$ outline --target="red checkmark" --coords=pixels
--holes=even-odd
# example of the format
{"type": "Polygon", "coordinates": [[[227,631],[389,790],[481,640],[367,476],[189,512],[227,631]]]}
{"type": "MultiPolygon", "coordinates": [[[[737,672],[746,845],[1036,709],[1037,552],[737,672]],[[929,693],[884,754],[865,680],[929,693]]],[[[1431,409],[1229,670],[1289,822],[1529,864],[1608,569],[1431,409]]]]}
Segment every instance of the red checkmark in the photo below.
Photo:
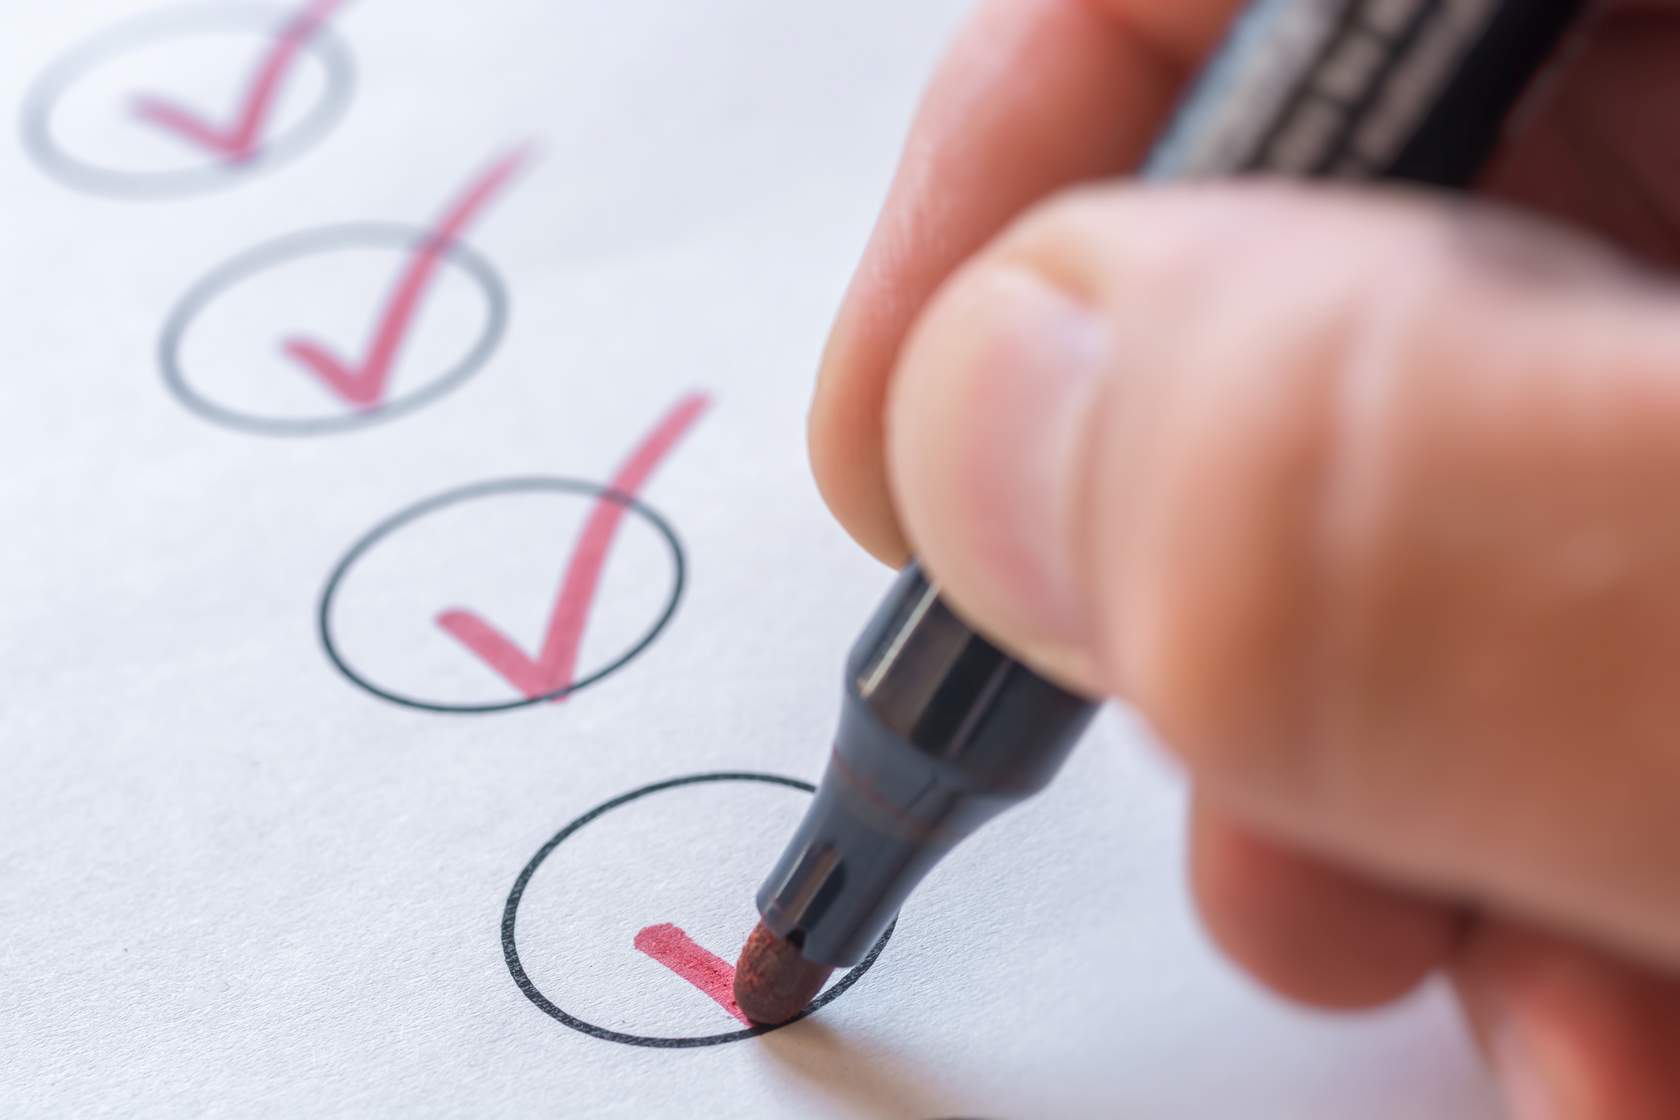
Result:
{"type": "MultiPolygon", "coordinates": [[[[540,652],[533,658],[492,625],[470,611],[454,607],[437,615],[437,624],[474,653],[529,699],[559,693],[554,699],[561,700],[574,679],[579,648],[609,548],[626,511],[626,505],[603,497],[594,505],[574,547],[553,606],[540,652]]],[[[661,461],[709,405],[709,398],[696,392],[681,399],[631,453],[609,482],[607,489],[623,497],[635,497],[661,461]]]]}
{"type": "Polygon", "coordinates": [[[286,23],[250,78],[236,118],[231,126],[219,127],[205,122],[199,115],[167,99],[142,93],[134,98],[133,110],[143,120],[172,132],[232,163],[247,161],[259,150],[262,132],[282,83],[301,50],[343,0],[313,0],[286,23]]]}
{"type": "Polygon", "coordinates": [[[692,940],[683,930],[673,924],[666,923],[645,927],[634,937],[634,947],[672,971],[718,1003],[726,1011],[748,1027],[752,1024],[735,1002],[733,991],[735,968],[692,940]]]}
{"type": "Polygon", "coordinates": [[[355,364],[344,362],[323,344],[303,336],[291,336],[282,343],[283,352],[299,362],[349,405],[366,410],[381,403],[405,335],[444,253],[520,167],[529,153],[521,148],[500,159],[471,184],[414,251],[375,324],[364,358],[355,364]]]}

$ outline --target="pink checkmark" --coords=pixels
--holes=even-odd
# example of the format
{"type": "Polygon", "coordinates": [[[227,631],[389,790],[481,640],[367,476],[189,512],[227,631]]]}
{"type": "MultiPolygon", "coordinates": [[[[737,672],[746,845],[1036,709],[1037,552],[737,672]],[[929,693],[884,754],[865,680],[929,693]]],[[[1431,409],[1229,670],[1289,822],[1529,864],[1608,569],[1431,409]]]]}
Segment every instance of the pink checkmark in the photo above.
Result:
{"type": "Polygon", "coordinates": [[[683,930],[672,924],[664,923],[643,928],[634,938],[634,947],[672,971],[715,1001],[726,1011],[745,1025],[753,1025],[736,1003],[733,994],[735,968],[692,940],[683,930]]]}
{"type": "Polygon", "coordinates": [[[343,361],[323,344],[304,336],[290,336],[281,344],[284,352],[302,365],[345,402],[359,409],[373,408],[382,401],[397,357],[410,325],[445,252],[521,166],[529,154],[523,147],[502,158],[470,184],[413,252],[375,325],[364,357],[356,364],[343,361]]]}
{"type": "MultiPolygon", "coordinates": [[[[437,623],[529,699],[560,693],[554,698],[561,701],[574,679],[579,648],[609,549],[627,508],[623,503],[603,497],[595,503],[574,547],[549,617],[542,647],[534,659],[499,630],[472,612],[457,607],[439,613],[437,623]]],[[[635,497],[659,464],[710,403],[708,396],[697,393],[682,398],[624,461],[607,486],[609,490],[623,497],[635,497]]]]}
{"type": "Polygon", "coordinates": [[[284,79],[302,49],[343,0],[313,0],[283,26],[247,84],[237,117],[230,126],[220,127],[205,122],[199,115],[165,98],[143,94],[134,97],[133,110],[143,120],[174,133],[231,163],[247,161],[259,150],[262,132],[284,79]]]}

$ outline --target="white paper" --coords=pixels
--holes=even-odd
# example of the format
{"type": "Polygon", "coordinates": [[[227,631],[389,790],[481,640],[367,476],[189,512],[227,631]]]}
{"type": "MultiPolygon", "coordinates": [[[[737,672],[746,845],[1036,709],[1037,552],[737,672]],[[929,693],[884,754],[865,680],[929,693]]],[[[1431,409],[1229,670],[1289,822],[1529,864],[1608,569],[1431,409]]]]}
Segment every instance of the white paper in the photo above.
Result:
{"type": "MultiPolygon", "coordinates": [[[[1182,789],[1133,722],[1108,713],[1053,790],[971,840],[916,895],[873,969],[813,1018],[759,1038],[684,1049],[628,1045],[583,1033],[538,1007],[511,975],[502,924],[515,879],[551,837],[597,805],[662,780],[732,770],[815,779],[837,709],[840,657],[888,578],[830,523],[804,467],[802,419],[819,344],[888,178],[919,87],[965,5],[958,0],[791,3],[781,0],[344,4],[300,46],[268,109],[255,160],[233,169],[202,140],[137,112],[138,96],[192,110],[230,146],[253,71],[299,8],[82,3],[14,5],[0,40],[0,96],[20,125],[0,150],[0,305],[6,329],[0,392],[0,758],[0,1115],[179,1115],[1488,1117],[1492,1098],[1441,990],[1385,1015],[1311,1016],[1265,997],[1218,959],[1193,922],[1180,876],[1182,789]],[[695,393],[707,399],[638,488],[680,543],[685,582],[674,614],[640,654],[567,700],[487,714],[438,713],[381,699],[332,664],[318,632],[324,586],[356,542],[414,503],[488,479],[574,479],[464,498],[379,536],[345,572],[328,612],[333,649],[368,686],[430,704],[499,704],[522,699],[508,677],[437,620],[447,610],[523,653],[533,681],[569,656],[562,640],[539,657],[570,554],[605,484],[656,425],[695,393]],[[397,406],[367,416],[281,346],[301,338],[337,356],[349,393],[370,391],[369,333],[435,222],[498,159],[526,157],[426,279],[377,397],[397,406]],[[486,360],[459,384],[439,385],[477,351],[486,360]]],[[[752,922],[752,892],[803,807],[805,794],[761,780],[677,784],[600,815],[552,850],[530,876],[516,914],[514,947],[532,990],[567,1015],[625,1035],[691,1038],[740,1028],[719,1004],[634,945],[639,930],[668,925],[727,960],[752,922]]],[[[571,675],[587,676],[636,645],[671,601],[673,546],[649,518],[630,510],[611,530],[571,675]]]]}

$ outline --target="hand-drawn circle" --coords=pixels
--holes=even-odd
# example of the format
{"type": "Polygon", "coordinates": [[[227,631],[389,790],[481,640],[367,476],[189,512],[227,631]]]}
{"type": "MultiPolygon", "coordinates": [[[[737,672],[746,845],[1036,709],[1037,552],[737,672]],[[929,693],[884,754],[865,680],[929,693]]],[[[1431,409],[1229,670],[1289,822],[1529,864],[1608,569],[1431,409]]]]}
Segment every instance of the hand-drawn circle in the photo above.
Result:
{"type": "Polygon", "coordinates": [[[186,408],[213,422],[253,434],[287,436],[327,435],[352,430],[400,417],[437,400],[481,370],[500,341],[508,318],[509,294],[493,266],[466,243],[453,239],[439,251],[443,260],[467,273],[481,289],[486,305],[485,326],[473,346],[457,364],[410,393],[369,408],[343,414],[314,417],[273,417],[227,408],[192,386],[184,369],[179,350],[192,321],[223,292],[258,273],[305,256],[359,246],[396,247],[414,251],[435,235],[431,231],[406,225],[385,223],[351,223],[298,231],[254,246],[223,262],[186,291],[169,312],[159,340],[158,357],[166,387],[186,408]]]}
{"type": "Polygon", "coordinates": [[[355,81],[350,47],[327,25],[316,26],[301,47],[320,59],[326,74],[325,93],[307,115],[289,129],[265,140],[249,158],[231,166],[223,161],[189,169],[144,173],[124,171],[88,162],[65,151],[52,134],[51,115],[57,100],[87,72],[132,48],[187,32],[210,30],[273,30],[295,14],[283,8],[218,6],[175,9],[130,20],[91,37],[59,57],[38,75],[24,97],[20,123],[25,149],[46,172],[67,185],[93,193],[132,198],[166,198],[235,186],[255,171],[274,168],[295,159],[331,131],[346,112],[355,81]]]}
{"type": "Polygon", "coordinates": [[[791,1020],[777,1025],[759,1025],[714,1035],[675,1037],[645,1036],[625,1033],[596,1025],[564,1011],[542,994],[526,975],[517,950],[515,926],[520,901],[533,874],[561,843],[602,815],[644,797],[675,788],[703,783],[733,781],[758,782],[783,786],[810,794],[816,791],[810,782],[768,773],[727,771],[700,773],[659,781],[636,789],[599,804],[563,827],[537,851],[518,875],[505,903],[501,927],[502,948],[509,972],[521,992],[543,1012],[573,1030],[602,1040],[635,1046],[678,1049],[703,1047],[744,1040],[774,1031],[812,1015],[851,988],[873,966],[896,929],[896,917],[861,961],[791,1020]]]}
{"type": "Polygon", "coordinates": [[[330,663],[352,683],[375,696],[393,703],[429,712],[456,714],[486,714],[528,707],[574,694],[615,672],[646,650],[674,616],[686,584],[686,561],[681,542],[666,519],[640,499],[594,482],[569,478],[537,476],[487,480],[452,489],[415,502],[382,521],[357,540],[333,568],[322,591],[317,610],[317,632],[330,663]],[[334,640],[331,615],[334,598],[353,565],[375,545],[406,525],[449,506],[494,494],[547,491],[587,495],[615,503],[646,520],[668,545],[674,576],[667,603],[653,623],[628,649],[598,669],[553,692],[510,701],[473,704],[440,703],[398,693],[373,682],[351,665],[334,640]]]}

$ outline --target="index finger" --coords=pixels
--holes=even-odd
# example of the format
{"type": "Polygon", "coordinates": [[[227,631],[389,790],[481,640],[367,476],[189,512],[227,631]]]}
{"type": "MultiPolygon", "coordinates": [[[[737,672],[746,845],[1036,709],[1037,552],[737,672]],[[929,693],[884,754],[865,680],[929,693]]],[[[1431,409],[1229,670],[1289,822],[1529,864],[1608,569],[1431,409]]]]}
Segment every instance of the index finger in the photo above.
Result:
{"type": "Polygon", "coordinates": [[[815,478],[831,510],[858,541],[885,562],[900,564],[908,553],[892,509],[883,458],[883,408],[886,386],[904,336],[931,294],[952,271],[1024,209],[1066,185],[1125,172],[1141,161],[1182,86],[1222,32],[1239,0],[987,0],[967,24],[937,72],[918,113],[887,200],[839,313],[825,353],[810,417],[810,449],[815,478]]]}

